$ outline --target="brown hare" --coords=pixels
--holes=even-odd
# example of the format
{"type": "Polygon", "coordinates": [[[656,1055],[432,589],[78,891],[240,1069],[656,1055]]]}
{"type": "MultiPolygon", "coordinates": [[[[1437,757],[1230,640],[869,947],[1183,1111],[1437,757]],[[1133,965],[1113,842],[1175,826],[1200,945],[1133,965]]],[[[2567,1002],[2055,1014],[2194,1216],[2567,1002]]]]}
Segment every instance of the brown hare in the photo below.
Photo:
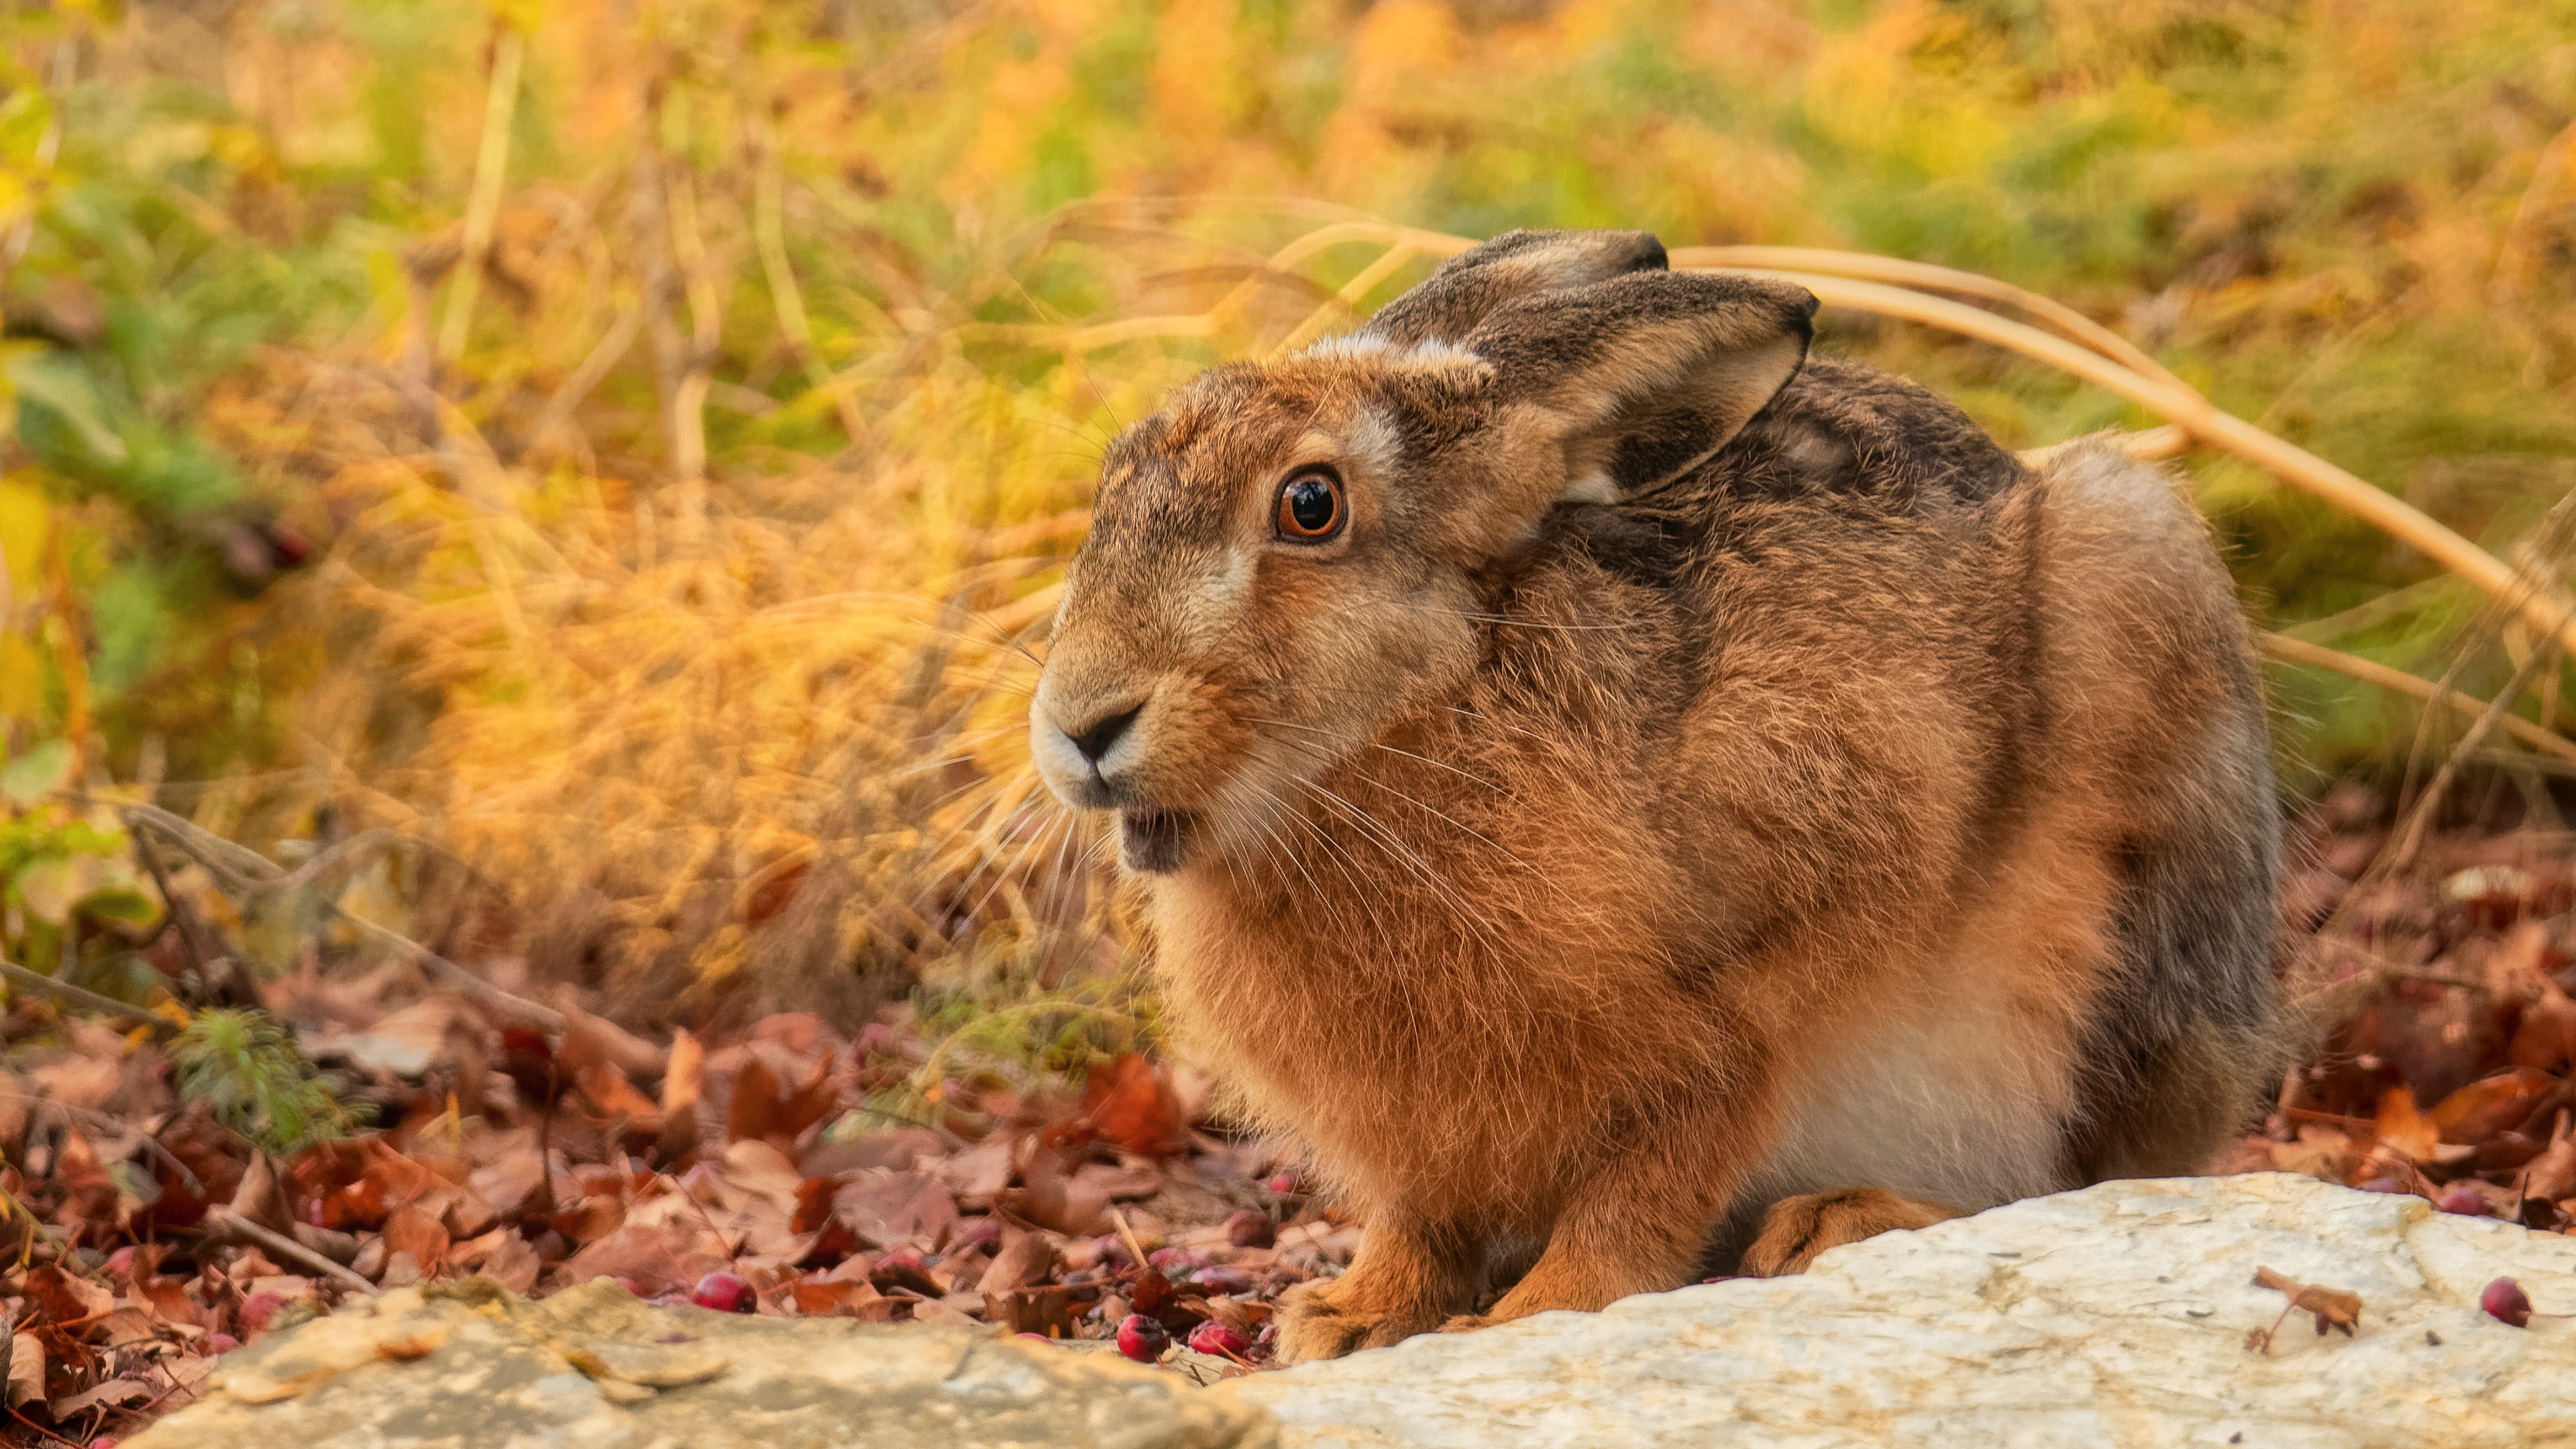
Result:
{"type": "Polygon", "coordinates": [[[1123,868],[1144,877],[1169,1016],[1259,1122],[1292,1134],[1367,1227],[1351,1267],[1282,1303],[1282,1356],[1301,1360],[1684,1284],[1710,1271],[1795,1272],[1826,1247],[2108,1177],[2194,1172],[2240,1122],[2276,1062],[2270,946],[2280,828],[2247,626],[2202,523],[2168,478],[2102,444],[2074,447],[2034,472],[1921,387],[1807,352],[1813,297],[1776,279],[1671,273],[1654,237],[1628,232],[1513,232],[1452,260],[1357,332],[1270,363],[1213,367],[1111,446],[1032,709],[1033,752],[1048,784],[1071,807],[1116,811],[1123,868]]]}

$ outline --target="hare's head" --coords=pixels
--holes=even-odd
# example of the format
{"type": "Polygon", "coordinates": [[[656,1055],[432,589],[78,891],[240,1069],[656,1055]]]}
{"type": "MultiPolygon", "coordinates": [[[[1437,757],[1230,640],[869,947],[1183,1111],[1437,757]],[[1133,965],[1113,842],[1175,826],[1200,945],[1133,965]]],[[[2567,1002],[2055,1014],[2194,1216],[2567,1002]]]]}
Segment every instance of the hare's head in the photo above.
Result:
{"type": "Polygon", "coordinates": [[[1745,277],[1672,274],[1652,236],[1621,232],[1516,233],[1457,257],[1354,334],[1270,363],[1218,366],[1178,391],[1161,413],[1126,430],[1105,455],[1091,534],[1074,561],[1032,714],[1033,753],[1047,784],[1070,806],[1120,811],[1122,858],[1130,868],[1157,872],[1255,847],[1266,821],[1400,713],[1457,689],[1479,659],[1478,575],[1534,543],[1559,504],[1614,504],[1652,490],[1701,462],[1737,432],[1795,372],[1805,354],[1813,297],[1795,286],[1745,277]]]}

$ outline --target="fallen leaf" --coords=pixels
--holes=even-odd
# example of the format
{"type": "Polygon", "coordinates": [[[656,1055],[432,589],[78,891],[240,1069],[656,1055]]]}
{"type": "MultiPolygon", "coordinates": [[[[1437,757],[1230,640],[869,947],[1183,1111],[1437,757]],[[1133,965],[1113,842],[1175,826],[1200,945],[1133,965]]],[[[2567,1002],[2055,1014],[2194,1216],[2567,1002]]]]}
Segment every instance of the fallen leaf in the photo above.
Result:
{"type": "Polygon", "coordinates": [[[53,1419],[60,1422],[99,1406],[122,1407],[149,1401],[156,1394],[153,1386],[140,1380],[120,1377],[110,1379],[81,1392],[52,1402],[50,1409],[53,1419]]]}
{"type": "Polygon", "coordinates": [[[23,1279],[23,1290],[39,1314],[36,1326],[94,1324],[114,1309],[117,1298],[107,1289],[84,1278],[66,1273],[55,1264],[40,1264],[29,1269],[23,1279]]]}
{"type": "Polygon", "coordinates": [[[760,1054],[751,1056],[736,1076],[732,1097],[727,1108],[727,1131],[732,1140],[759,1139],[791,1142],[838,1106],[832,1081],[832,1062],[828,1055],[816,1062],[810,1078],[797,1087],[787,1087],[760,1054]]]}
{"type": "Polygon", "coordinates": [[[2292,1312],[2303,1311],[2312,1314],[2317,1334],[2322,1337],[2332,1328],[2352,1337],[2364,1305],[2358,1294],[2306,1284],[2259,1266],[2253,1285],[2285,1293],[2290,1301],[2271,1327],[2249,1330],[2247,1345],[2268,1354],[2279,1326],[2292,1312]]]}
{"type": "Polygon", "coordinates": [[[2390,1087],[2382,1094],[2373,1127],[2382,1142],[2413,1161],[2432,1161],[2441,1140],[2439,1129],[2417,1106],[2411,1092],[2405,1086],[2390,1087]]]}
{"type": "Polygon", "coordinates": [[[1126,1151],[1146,1156],[1173,1156],[1183,1150],[1182,1121],[1178,1100],[1155,1066],[1138,1053],[1126,1053],[1092,1070],[1087,1079],[1079,1123],[1104,1140],[1126,1151]]]}
{"type": "Polygon", "coordinates": [[[810,1317],[849,1317],[870,1322],[892,1321],[897,1300],[886,1297],[867,1281],[808,1277],[796,1280],[790,1286],[790,1296],[800,1315],[810,1317]]]}
{"type": "Polygon", "coordinates": [[[483,1275],[514,1293],[525,1294],[533,1289],[543,1264],[533,1247],[513,1233],[497,1244],[485,1259],[480,1270],[483,1275]]]}
{"type": "Polygon", "coordinates": [[[602,1061],[580,1068],[575,1075],[575,1083],[581,1094],[602,1117],[612,1120],[623,1120],[639,1131],[658,1133],[662,1124],[662,1113],[651,1098],[645,1096],[633,1086],[625,1073],[612,1063],[602,1061]]]}
{"type": "Polygon", "coordinates": [[[2525,1121],[2562,1090],[2560,1082],[2546,1072],[2518,1066],[2471,1083],[2449,1094],[2425,1116],[2446,1144],[2476,1144],[2525,1121]]]}
{"type": "Polygon", "coordinates": [[[43,1403],[45,1399],[46,1355],[40,1340],[33,1333],[17,1332],[11,1338],[6,1367],[6,1389],[7,1407],[15,1409],[32,1402],[43,1403]]]}
{"type": "Polygon", "coordinates": [[[977,1282],[977,1289],[988,1296],[1041,1283],[1053,1275],[1057,1256],[1053,1243],[1040,1233],[1023,1231],[1007,1237],[977,1282]]]}
{"type": "Polygon", "coordinates": [[[622,1278],[644,1296],[691,1287],[708,1272],[732,1269],[732,1256],[693,1219],[688,1222],[673,1221],[655,1226],[626,1225],[579,1250],[558,1269],[565,1287],[601,1277],[622,1278]]]}
{"type": "Polygon", "coordinates": [[[2542,1153],[2527,1165],[2524,1192],[2530,1198],[2555,1201],[2576,1192],[2576,1133],[2571,1133],[2569,1114],[2562,1111],[2557,1117],[2549,1144],[2542,1153]]]}
{"type": "Polygon", "coordinates": [[[2545,976],[2539,978],[2539,998],[2525,1006],[2508,1049],[2508,1057],[2517,1067],[2547,1072],[2563,1070],[2576,1058],[2576,1002],[2553,981],[2545,976]]]}
{"type": "Polygon", "coordinates": [[[835,1214],[864,1242],[883,1249],[914,1246],[933,1251],[961,1220],[955,1202],[944,1183],[916,1171],[861,1178],[843,1185],[834,1195],[835,1214]]]}
{"type": "Polygon", "coordinates": [[[705,1048],[699,1038],[684,1028],[675,1030],[662,1083],[662,1108],[666,1114],[675,1117],[692,1111],[703,1093],[705,1048]]]}
{"type": "Polygon", "coordinates": [[[394,1212],[385,1223],[383,1237],[388,1253],[410,1253],[424,1276],[434,1276],[446,1267],[451,1238],[443,1222],[416,1206],[407,1206],[394,1212]]]}

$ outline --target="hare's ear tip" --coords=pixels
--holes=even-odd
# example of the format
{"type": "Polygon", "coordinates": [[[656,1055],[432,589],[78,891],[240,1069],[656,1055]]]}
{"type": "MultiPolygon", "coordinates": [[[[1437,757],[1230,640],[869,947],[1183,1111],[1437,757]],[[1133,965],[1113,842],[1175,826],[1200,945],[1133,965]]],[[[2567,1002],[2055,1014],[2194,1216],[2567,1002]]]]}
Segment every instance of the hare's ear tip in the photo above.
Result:
{"type": "Polygon", "coordinates": [[[1627,242],[1631,253],[1626,262],[1629,271],[1669,271],[1669,253],[1661,240],[1651,232],[1637,231],[1624,234],[1623,240],[1627,242]]]}

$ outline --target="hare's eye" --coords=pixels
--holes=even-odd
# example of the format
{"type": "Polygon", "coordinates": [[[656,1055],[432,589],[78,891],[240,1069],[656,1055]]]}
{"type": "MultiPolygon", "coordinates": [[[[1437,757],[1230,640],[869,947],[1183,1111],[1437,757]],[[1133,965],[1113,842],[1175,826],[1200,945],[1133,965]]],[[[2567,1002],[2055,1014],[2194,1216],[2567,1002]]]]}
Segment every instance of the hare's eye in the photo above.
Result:
{"type": "Polygon", "coordinates": [[[1278,536],[1291,541],[1313,543],[1329,539],[1342,529],[1346,512],[1337,478],[1329,471],[1318,469],[1299,472],[1282,485],[1276,502],[1275,519],[1278,536]]]}

